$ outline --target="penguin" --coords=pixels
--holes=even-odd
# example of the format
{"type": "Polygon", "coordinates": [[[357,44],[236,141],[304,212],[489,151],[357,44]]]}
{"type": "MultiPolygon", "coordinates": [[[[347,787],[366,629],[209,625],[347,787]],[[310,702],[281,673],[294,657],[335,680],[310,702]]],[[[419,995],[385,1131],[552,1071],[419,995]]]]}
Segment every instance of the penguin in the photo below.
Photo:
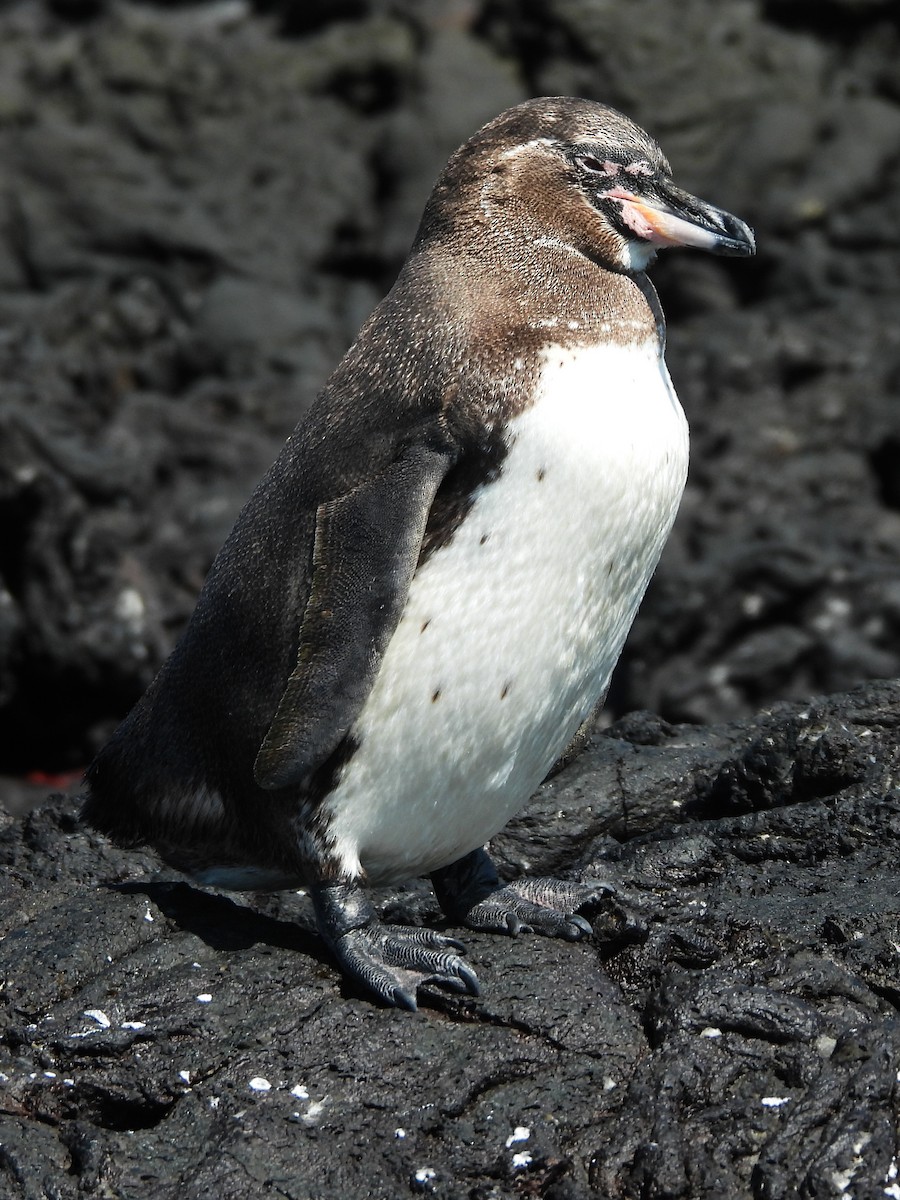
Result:
{"type": "Polygon", "coordinates": [[[210,570],[190,622],[166,664],[86,772],[85,820],[123,846],[146,845],[201,884],[237,890],[308,888],[320,932],[346,978],[384,1003],[414,1010],[424,984],[477,995],[480,985],[459,941],[434,929],[382,925],[365,889],[426,875],[449,922],[508,935],[531,932],[577,940],[592,930],[578,910],[593,895],[591,885],[541,878],[501,883],[484,846],[527,801],[597,711],[678,509],[688,466],[688,428],[664,363],[664,316],[645,271],[661,247],[685,246],[725,255],[753,255],[754,235],[743,221],[675,186],[668,161],[653,138],[612,107],[578,98],[544,97],[519,104],[490,121],[453,154],[435,185],[400,273],[250,498],[210,570]]]}

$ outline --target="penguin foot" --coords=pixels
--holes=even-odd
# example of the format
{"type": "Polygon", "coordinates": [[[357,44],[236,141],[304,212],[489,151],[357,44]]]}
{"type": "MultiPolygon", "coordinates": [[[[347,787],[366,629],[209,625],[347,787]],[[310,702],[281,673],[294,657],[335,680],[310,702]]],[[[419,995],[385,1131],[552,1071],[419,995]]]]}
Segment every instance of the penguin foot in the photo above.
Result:
{"type": "Polygon", "coordinates": [[[416,992],[423,984],[437,984],[455,991],[479,995],[480,990],[475,971],[457,954],[465,948],[458,941],[426,929],[376,925],[346,933],[333,948],[344,974],[356,980],[388,1004],[413,1011],[417,1009],[416,992]]]}
{"type": "Polygon", "coordinates": [[[577,885],[549,878],[522,879],[503,887],[470,908],[463,918],[466,925],[475,929],[506,933],[512,936],[532,932],[574,941],[592,933],[592,925],[574,910],[593,894],[589,888],[577,889],[577,885]],[[542,898],[537,903],[529,897],[531,892],[539,892],[542,898]],[[550,902],[551,896],[555,897],[555,903],[550,902]]]}
{"type": "Polygon", "coordinates": [[[584,884],[544,877],[520,879],[504,886],[500,882],[492,862],[484,850],[477,850],[431,876],[437,897],[445,913],[474,929],[503,933],[514,936],[524,932],[533,932],[574,941],[592,933],[592,925],[575,911],[589,902],[599,900],[616,890],[608,883],[584,884]]]}
{"type": "Polygon", "coordinates": [[[344,975],[360,984],[387,1004],[413,1011],[417,1009],[416,992],[421,985],[436,984],[457,992],[479,995],[480,989],[476,973],[458,954],[465,949],[460,942],[429,929],[383,925],[358,885],[352,883],[319,884],[311,890],[319,929],[338,961],[344,975]]]}

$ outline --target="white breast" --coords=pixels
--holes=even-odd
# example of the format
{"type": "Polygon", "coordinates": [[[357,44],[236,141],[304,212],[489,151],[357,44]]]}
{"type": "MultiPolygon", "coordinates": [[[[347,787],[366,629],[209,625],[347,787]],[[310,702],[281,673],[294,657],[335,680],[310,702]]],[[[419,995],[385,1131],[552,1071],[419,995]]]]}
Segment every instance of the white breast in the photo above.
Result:
{"type": "Polygon", "coordinates": [[[688,439],[685,419],[655,345],[545,350],[537,403],[509,426],[509,450],[498,479],[479,488],[469,512],[447,545],[427,560],[415,577],[401,622],[387,650],[380,673],[354,730],[361,744],[325,805],[334,848],[348,874],[386,882],[428,872],[485,843],[523,805],[603,694],[677,511],[687,472],[688,439]]]}

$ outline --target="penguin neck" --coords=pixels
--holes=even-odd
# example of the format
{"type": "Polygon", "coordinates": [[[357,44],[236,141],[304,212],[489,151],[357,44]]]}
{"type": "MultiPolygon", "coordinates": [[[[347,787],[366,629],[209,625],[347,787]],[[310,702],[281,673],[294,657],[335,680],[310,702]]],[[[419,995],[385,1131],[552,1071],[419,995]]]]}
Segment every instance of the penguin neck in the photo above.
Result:
{"type": "Polygon", "coordinates": [[[665,341],[665,321],[655,288],[644,272],[627,273],[587,258],[577,251],[570,251],[565,261],[550,263],[541,258],[530,276],[533,282],[527,303],[539,321],[556,316],[559,322],[577,334],[580,329],[583,335],[570,340],[602,340],[626,345],[643,344],[656,340],[662,353],[665,341]]]}
{"type": "Polygon", "coordinates": [[[455,429],[496,428],[532,403],[549,350],[577,351],[602,347],[639,349],[662,359],[664,324],[654,289],[645,275],[616,272],[562,246],[524,243],[517,255],[486,254],[465,245],[433,242],[411,253],[390,296],[373,316],[371,327],[363,332],[363,342],[381,338],[389,327],[393,331],[384,351],[392,360],[392,374],[399,379],[410,372],[410,352],[431,354],[430,347],[441,346],[441,357],[428,375],[428,387],[453,398],[451,423],[455,429]],[[397,328],[405,329],[404,337],[396,337],[397,328]]]}
{"type": "Polygon", "coordinates": [[[498,247],[489,255],[472,254],[470,261],[458,263],[466,286],[481,313],[490,313],[492,322],[513,329],[527,328],[543,335],[546,341],[567,344],[585,344],[603,341],[626,346],[655,342],[662,354],[665,341],[665,320],[655,289],[645,272],[626,273],[584,256],[579,250],[550,238],[539,238],[534,241],[498,247]]]}

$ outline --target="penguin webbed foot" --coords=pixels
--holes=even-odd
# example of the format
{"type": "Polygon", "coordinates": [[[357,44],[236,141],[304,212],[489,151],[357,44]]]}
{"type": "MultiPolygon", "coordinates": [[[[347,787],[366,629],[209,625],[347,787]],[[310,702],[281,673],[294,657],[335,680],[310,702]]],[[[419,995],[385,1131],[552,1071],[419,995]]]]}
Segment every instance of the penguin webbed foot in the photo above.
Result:
{"type": "Polygon", "coordinates": [[[539,877],[520,879],[501,887],[468,909],[463,917],[464,923],[471,928],[517,936],[521,933],[533,933],[575,941],[594,933],[591,924],[576,911],[596,894],[594,888],[552,878],[539,877]]]}
{"type": "Polygon", "coordinates": [[[484,850],[477,850],[431,876],[436,895],[446,915],[478,930],[504,933],[513,936],[527,931],[574,941],[593,933],[592,925],[576,911],[589,903],[601,900],[616,890],[608,883],[580,883],[547,877],[523,878],[502,886],[492,862],[484,850]]]}
{"type": "Polygon", "coordinates": [[[417,1009],[417,990],[428,983],[460,993],[481,994],[475,971],[458,955],[465,947],[454,939],[425,928],[383,925],[361,889],[354,883],[341,882],[316,885],[311,891],[319,930],[334,954],[344,975],[360,984],[387,1004],[413,1011],[417,1009]]]}

